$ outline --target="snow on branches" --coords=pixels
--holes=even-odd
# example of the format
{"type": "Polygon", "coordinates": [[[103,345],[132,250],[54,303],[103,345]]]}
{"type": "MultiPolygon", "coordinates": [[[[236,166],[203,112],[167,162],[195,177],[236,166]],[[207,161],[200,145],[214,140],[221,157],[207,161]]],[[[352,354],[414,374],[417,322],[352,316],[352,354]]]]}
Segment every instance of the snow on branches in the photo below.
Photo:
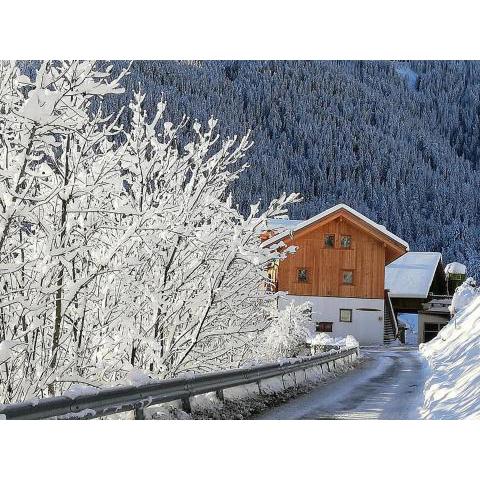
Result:
{"type": "Polygon", "coordinates": [[[275,306],[270,310],[271,318],[270,324],[265,330],[260,338],[259,345],[256,350],[265,358],[271,360],[294,357],[300,354],[306,347],[308,339],[314,335],[315,329],[314,323],[311,319],[311,305],[308,301],[297,306],[292,302],[280,310],[275,306]]]}
{"type": "Polygon", "coordinates": [[[94,62],[43,62],[33,79],[22,74],[14,63],[0,62],[0,402],[18,401],[34,396],[59,394],[75,382],[94,386],[122,382],[133,368],[163,378],[236,366],[255,335],[270,322],[262,307],[268,297],[266,266],[286,254],[260,247],[259,233],[268,219],[286,214],[286,206],[298,200],[297,194],[281,196],[261,214],[256,204],[247,218],[240,215],[229,194],[230,187],[247,166],[240,162],[251,145],[249,136],[219,140],[214,119],[205,127],[186,118],[176,126],[164,119],[165,103],[161,101],[152,120],[143,112],[143,94],[138,92],[129,106],[131,121],[127,129],[118,123],[121,111],[114,117],[102,114],[102,98],[122,92],[121,79],[129,73],[125,71],[112,78],[110,67],[102,72],[94,62]]]}

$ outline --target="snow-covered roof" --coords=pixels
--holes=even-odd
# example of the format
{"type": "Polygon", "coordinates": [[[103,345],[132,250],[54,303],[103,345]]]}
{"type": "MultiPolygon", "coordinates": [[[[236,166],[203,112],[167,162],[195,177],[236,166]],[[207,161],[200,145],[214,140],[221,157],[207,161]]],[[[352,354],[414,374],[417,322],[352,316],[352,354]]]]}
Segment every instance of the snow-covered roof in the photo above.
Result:
{"type": "Polygon", "coordinates": [[[445,274],[460,274],[465,275],[466,273],[466,267],[465,265],[458,262],[453,262],[448,264],[445,268],[445,274]]]}
{"type": "Polygon", "coordinates": [[[289,225],[285,225],[286,229],[276,235],[265,241],[265,246],[276,242],[288,235],[294,232],[302,229],[341,209],[345,210],[368,224],[396,242],[406,247],[407,251],[409,248],[409,244],[389,231],[382,225],[376,223],[367,217],[345,204],[338,204],[304,221],[296,221],[292,220],[289,222],[296,222],[289,225]]]}
{"type": "Polygon", "coordinates": [[[408,252],[385,267],[385,288],[390,290],[389,297],[406,298],[427,298],[438,264],[441,259],[441,254],[437,252],[408,252]]]}

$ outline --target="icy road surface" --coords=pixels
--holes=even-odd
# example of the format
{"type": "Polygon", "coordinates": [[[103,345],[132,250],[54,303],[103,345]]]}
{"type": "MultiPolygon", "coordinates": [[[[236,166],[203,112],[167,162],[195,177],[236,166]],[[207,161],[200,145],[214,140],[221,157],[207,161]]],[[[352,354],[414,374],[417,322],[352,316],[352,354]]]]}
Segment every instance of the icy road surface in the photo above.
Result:
{"type": "Polygon", "coordinates": [[[261,419],[420,419],[418,409],[423,403],[423,387],[426,374],[424,360],[420,357],[417,347],[372,347],[360,349],[364,361],[356,368],[315,388],[311,392],[293,399],[285,404],[270,410],[256,417],[261,419]]]}

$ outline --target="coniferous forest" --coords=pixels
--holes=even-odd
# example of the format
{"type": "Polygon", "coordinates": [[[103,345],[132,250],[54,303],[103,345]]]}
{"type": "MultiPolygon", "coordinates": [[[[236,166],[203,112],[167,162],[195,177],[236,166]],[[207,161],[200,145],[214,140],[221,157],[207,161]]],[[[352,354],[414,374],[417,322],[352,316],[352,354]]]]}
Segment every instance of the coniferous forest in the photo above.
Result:
{"type": "MultiPolygon", "coordinates": [[[[261,199],[263,208],[283,191],[301,193],[305,200],[291,207],[291,218],[305,219],[339,202],[344,202],[385,226],[410,243],[411,250],[442,252],[445,264],[454,260],[468,264],[468,274],[476,276],[480,269],[480,214],[479,210],[480,174],[480,63],[465,61],[200,61],[187,62],[167,61],[136,61],[131,64],[131,73],[124,82],[128,95],[140,86],[145,94],[145,107],[153,114],[162,95],[167,104],[166,117],[176,124],[184,115],[203,123],[212,116],[218,119],[221,135],[243,134],[251,128],[254,144],[246,156],[250,168],[235,184],[233,194],[242,211],[247,212],[250,204],[261,199]]],[[[124,94],[110,99],[113,112],[128,102],[124,94]]],[[[128,62],[115,62],[115,68],[124,68],[128,62]]]]}

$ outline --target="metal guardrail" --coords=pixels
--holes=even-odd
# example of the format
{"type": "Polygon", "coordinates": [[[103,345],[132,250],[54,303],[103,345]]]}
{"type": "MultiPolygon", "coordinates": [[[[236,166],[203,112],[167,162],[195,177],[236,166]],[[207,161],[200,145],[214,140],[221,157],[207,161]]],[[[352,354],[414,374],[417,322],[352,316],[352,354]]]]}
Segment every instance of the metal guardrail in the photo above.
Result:
{"type": "Polygon", "coordinates": [[[96,392],[79,395],[73,398],[66,396],[52,397],[19,403],[0,405],[0,418],[7,419],[46,419],[51,418],[72,419],[89,419],[134,410],[136,419],[144,419],[144,407],[181,399],[184,410],[191,411],[189,397],[210,392],[217,392],[217,396],[223,400],[223,389],[254,383],[271,378],[318,366],[327,365],[330,372],[330,362],[335,366],[335,361],[344,358],[359,354],[358,348],[351,348],[331,353],[312,356],[249,367],[198,375],[191,378],[183,378],[154,381],[136,386],[123,386],[100,389],[96,392]]]}

